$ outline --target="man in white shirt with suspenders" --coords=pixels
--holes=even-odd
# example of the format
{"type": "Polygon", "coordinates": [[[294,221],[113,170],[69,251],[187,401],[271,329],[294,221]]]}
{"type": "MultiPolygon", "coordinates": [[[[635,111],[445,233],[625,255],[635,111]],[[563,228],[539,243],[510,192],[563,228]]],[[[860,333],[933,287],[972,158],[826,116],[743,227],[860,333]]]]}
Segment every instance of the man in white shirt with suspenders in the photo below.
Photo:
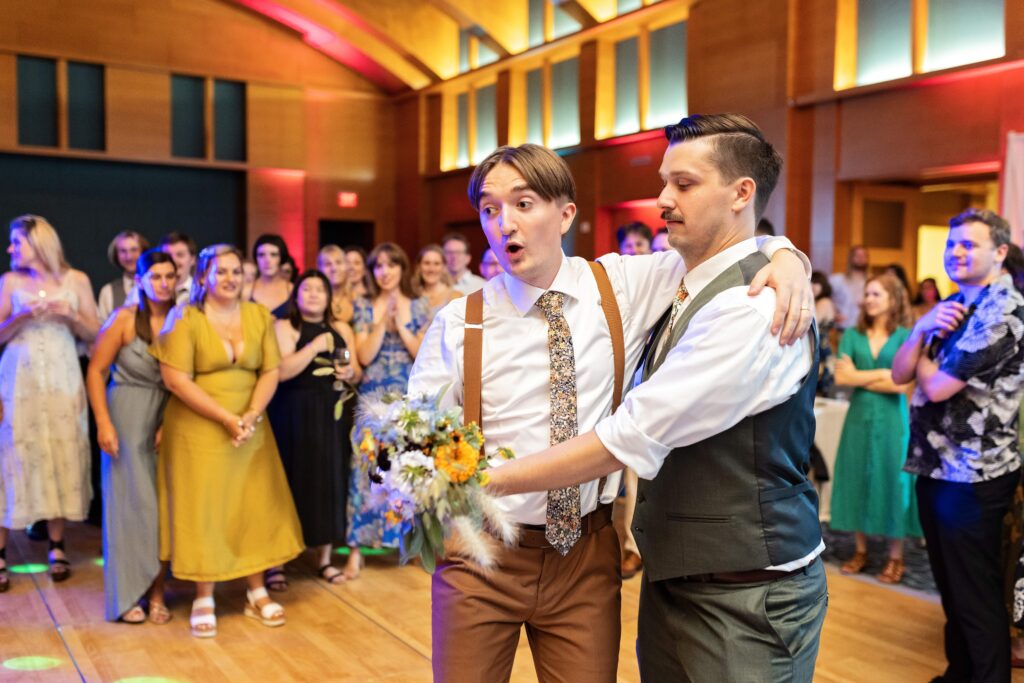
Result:
{"type": "MultiPolygon", "coordinates": [[[[480,421],[489,449],[505,446],[524,456],[587,431],[612,412],[621,397],[624,369],[636,365],[648,331],[671,302],[686,267],[675,251],[643,257],[604,256],[598,264],[564,256],[559,243],[576,216],[575,185],[566,163],[547,148],[529,144],[498,149],[474,169],[468,191],[485,233],[505,272],[488,282],[481,291],[448,305],[437,315],[424,340],[410,378],[409,393],[435,393],[450,384],[442,405],[464,404],[467,421],[480,421]]],[[[611,520],[611,504],[618,492],[620,475],[615,475],[558,490],[504,497],[499,503],[522,530],[517,547],[500,549],[496,569],[485,574],[456,555],[440,562],[432,580],[433,670],[436,682],[495,682],[509,679],[522,625],[526,626],[539,680],[615,681],[620,635],[620,548],[611,520]]],[[[780,295],[775,326],[781,329],[783,314],[792,309],[781,336],[787,341],[805,332],[810,322],[807,265],[791,253],[784,237],[761,243],[761,249],[786,261],[768,266],[755,284],[757,289],[770,277],[780,295]]]]}
{"type": "Polygon", "coordinates": [[[640,477],[633,529],[645,564],[638,616],[637,654],[642,681],[779,681],[811,683],[828,598],[816,493],[806,475],[815,426],[813,407],[818,364],[816,332],[788,345],[779,344],[767,324],[777,306],[776,293],[768,289],[749,297],[750,287],[766,261],[753,232],[782,170],[782,160],[755,123],[738,114],[692,115],[665,129],[668,145],[660,170],[665,186],[658,198],[674,249],[680,253],[687,267],[673,303],[654,329],[634,386],[614,414],[599,421],[594,430],[527,457],[495,468],[490,486],[497,492],[514,493],[566,486],[630,466],[640,477]]]}

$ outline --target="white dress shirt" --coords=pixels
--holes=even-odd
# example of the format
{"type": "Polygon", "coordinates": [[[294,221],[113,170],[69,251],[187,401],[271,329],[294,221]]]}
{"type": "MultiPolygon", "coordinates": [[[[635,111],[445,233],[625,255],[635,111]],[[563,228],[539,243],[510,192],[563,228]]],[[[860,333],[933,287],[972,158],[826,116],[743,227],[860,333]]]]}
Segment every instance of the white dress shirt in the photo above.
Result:
{"type": "MultiPolygon", "coordinates": [[[[544,291],[502,272],[483,286],[484,304],[482,362],[482,425],[489,451],[507,446],[520,458],[549,448],[550,428],[548,325],[542,313],[534,305],[544,291]]],[[[577,418],[579,434],[592,430],[600,419],[611,414],[614,367],[610,336],[593,275],[584,258],[564,258],[550,289],[567,294],[563,312],[572,335],[577,381],[577,418]]],[[[686,268],[675,250],[645,256],[621,256],[611,253],[599,259],[607,272],[620,309],[624,332],[626,372],[638,362],[647,333],[670,303],[686,268]]],[[[410,394],[435,393],[447,384],[451,386],[442,400],[442,406],[463,405],[463,350],[466,298],[451,302],[437,314],[422,343],[409,379],[410,394]]],[[[546,491],[501,497],[497,504],[519,524],[545,524],[547,501],[546,491]]],[[[588,514],[598,507],[597,480],[581,485],[581,514],[588,514]]],[[[766,255],[793,246],[786,238],[767,238],[759,244],[766,255]]],[[[620,475],[612,475],[600,495],[601,502],[610,503],[618,492],[620,475]]],[[[811,265],[803,258],[809,274],[811,265]]]]}
{"type": "Polygon", "coordinates": [[[175,288],[175,295],[176,305],[183,305],[188,303],[193,280],[193,276],[189,275],[187,279],[177,284],[175,288]]]}
{"type": "Polygon", "coordinates": [[[835,273],[829,277],[829,282],[832,288],[832,299],[837,312],[844,317],[842,323],[836,325],[841,329],[851,328],[856,326],[860,311],[861,304],[863,300],[866,277],[862,274],[856,273],[835,273]]]}
{"type": "Polygon", "coordinates": [[[472,293],[482,288],[487,281],[483,278],[476,275],[467,269],[452,285],[454,289],[465,295],[472,293]]]}
{"type": "MultiPolygon", "coordinates": [[[[775,291],[767,288],[755,297],[748,296],[746,286],[729,288],[707,303],[694,315],[676,346],[669,351],[663,364],[652,375],[628,393],[621,407],[612,415],[600,421],[595,428],[596,435],[617,460],[636,471],[639,477],[650,480],[658,474],[667,456],[675,448],[692,445],[729,429],[745,418],[784,403],[798,391],[812,366],[812,345],[809,334],[790,346],[782,346],[769,330],[776,303],[775,291]]],[[[759,248],[752,238],[728,248],[689,271],[683,279],[690,296],[684,301],[682,310],[722,272],[759,248]]],[[[822,544],[811,555],[772,569],[790,569],[803,566],[824,550],[822,544]]]]}
{"type": "MultiPolygon", "coordinates": [[[[114,303],[112,283],[107,282],[101,289],[98,297],[97,306],[97,313],[98,319],[101,325],[105,323],[114,309],[114,303]]],[[[133,305],[138,303],[138,299],[134,292],[135,286],[134,274],[122,274],[122,282],[126,297],[125,301],[123,305],[133,305]]]]}

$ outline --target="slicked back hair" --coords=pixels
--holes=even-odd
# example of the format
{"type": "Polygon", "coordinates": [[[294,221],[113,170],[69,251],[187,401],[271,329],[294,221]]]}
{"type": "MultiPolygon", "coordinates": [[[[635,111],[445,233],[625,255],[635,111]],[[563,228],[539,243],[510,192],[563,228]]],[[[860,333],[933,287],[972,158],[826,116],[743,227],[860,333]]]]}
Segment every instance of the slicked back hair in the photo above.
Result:
{"type": "Polygon", "coordinates": [[[754,122],[744,115],[726,113],[709,115],[693,115],[682,119],[679,123],[666,126],[665,133],[670,145],[707,137],[713,148],[712,161],[725,182],[730,183],[742,177],[750,177],[756,185],[755,206],[755,220],[760,220],[780,175],[783,161],[781,157],[754,122]]]}
{"type": "Polygon", "coordinates": [[[505,164],[516,170],[526,182],[529,188],[545,201],[576,202],[576,186],[570,170],[564,160],[551,150],[539,145],[528,143],[516,147],[504,146],[498,148],[476,166],[469,181],[468,192],[469,201],[478,211],[484,182],[488,174],[499,164],[505,164]]]}

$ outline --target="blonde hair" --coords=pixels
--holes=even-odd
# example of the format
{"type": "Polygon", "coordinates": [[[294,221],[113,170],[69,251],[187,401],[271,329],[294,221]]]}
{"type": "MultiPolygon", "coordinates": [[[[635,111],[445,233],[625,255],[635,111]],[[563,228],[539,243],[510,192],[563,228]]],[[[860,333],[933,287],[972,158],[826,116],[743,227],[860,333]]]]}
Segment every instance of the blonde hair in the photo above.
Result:
{"type": "MultiPolygon", "coordinates": [[[[911,315],[912,311],[907,290],[896,276],[886,273],[869,277],[865,283],[865,289],[871,282],[878,282],[890,297],[890,307],[886,314],[886,329],[890,335],[899,327],[910,327],[913,323],[911,315]]],[[[873,323],[873,318],[866,314],[862,303],[856,327],[860,333],[866,334],[873,323]]]]}
{"type": "MultiPolygon", "coordinates": [[[[225,244],[215,244],[201,250],[198,257],[195,276],[193,280],[188,303],[202,310],[208,293],[205,282],[207,276],[216,259],[224,255],[233,254],[238,258],[240,266],[244,259],[243,253],[235,245],[225,244]]],[[[239,299],[243,293],[240,286],[239,291],[239,299]]]]}
{"type": "Polygon", "coordinates": [[[13,219],[10,224],[10,231],[19,230],[24,236],[38,259],[49,273],[55,276],[62,276],[70,267],[64,257],[63,248],[56,230],[46,219],[38,215],[26,214],[13,219]]]}
{"type": "MultiPolygon", "coordinates": [[[[417,258],[415,267],[412,278],[412,285],[417,295],[424,295],[426,284],[422,278],[421,265],[422,260],[425,255],[432,252],[438,255],[444,264],[445,255],[442,247],[436,244],[428,244],[419,251],[417,258]]],[[[446,267],[442,268],[441,283],[448,287],[453,287],[453,281],[446,267]]]]}
{"type": "Polygon", "coordinates": [[[123,269],[123,265],[120,263],[117,252],[117,243],[123,239],[135,239],[140,249],[140,253],[149,249],[150,245],[147,239],[141,234],[133,230],[123,230],[116,234],[109,244],[107,251],[108,259],[113,266],[119,269],[123,269]]]}

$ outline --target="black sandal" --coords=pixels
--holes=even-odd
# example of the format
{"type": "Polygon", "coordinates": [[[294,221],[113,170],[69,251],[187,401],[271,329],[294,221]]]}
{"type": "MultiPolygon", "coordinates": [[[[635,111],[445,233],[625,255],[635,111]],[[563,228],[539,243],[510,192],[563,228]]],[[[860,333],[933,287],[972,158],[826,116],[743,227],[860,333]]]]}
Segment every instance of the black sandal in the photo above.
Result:
{"type": "Polygon", "coordinates": [[[70,562],[64,558],[52,558],[52,551],[57,550],[64,551],[64,545],[63,540],[57,541],[49,539],[49,550],[51,554],[49,558],[51,580],[56,583],[66,581],[71,575],[70,562]]]}
{"type": "Polygon", "coordinates": [[[267,589],[276,592],[284,592],[288,590],[288,582],[285,573],[281,567],[275,567],[265,571],[264,576],[264,581],[267,589]]]}
{"type": "Polygon", "coordinates": [[[338,585],[347,581],[347,577],[344,572],[336,568],[330,563],[328,563],[319,568],[318,572],[321,579],[332,585],[338,585]],[[332,568],[337,570],[337,573],[331,576],[327,576],[327,571],[332,568]]]}
{"type": "Polygon", "coordinates": [[[0,561],[3,561],[4,567],[0,569],[0,593],[6,592],[10,588],[10,583],[8,575],[8,569],[6,565],[6,547],[0,548],[0,561]]]}

